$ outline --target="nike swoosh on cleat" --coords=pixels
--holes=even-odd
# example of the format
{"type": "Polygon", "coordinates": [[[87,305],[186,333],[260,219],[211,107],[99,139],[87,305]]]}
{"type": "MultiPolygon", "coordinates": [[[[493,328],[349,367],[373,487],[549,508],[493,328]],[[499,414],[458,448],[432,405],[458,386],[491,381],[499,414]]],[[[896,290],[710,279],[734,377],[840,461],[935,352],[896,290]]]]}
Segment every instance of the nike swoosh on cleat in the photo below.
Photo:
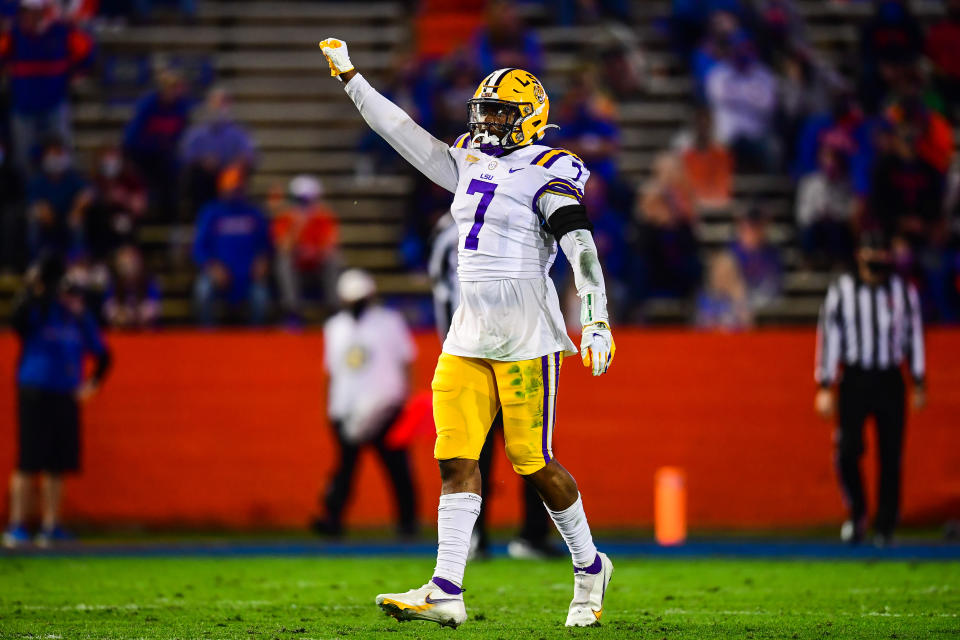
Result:
{"type": "Polygon", "coordinates": [[[521,167],[519,168],[510,168],[508,171],[508,173],[513,173],[524,169],[527,167],[521,167]]]}
{"type": "Polygon", "coordinates": [[[458,598],[449,598],[433,599],[429,595],[425,597],[425,602],[428,604],[437,604],[445,602],[449,602],[458,601],[458,598]]]}

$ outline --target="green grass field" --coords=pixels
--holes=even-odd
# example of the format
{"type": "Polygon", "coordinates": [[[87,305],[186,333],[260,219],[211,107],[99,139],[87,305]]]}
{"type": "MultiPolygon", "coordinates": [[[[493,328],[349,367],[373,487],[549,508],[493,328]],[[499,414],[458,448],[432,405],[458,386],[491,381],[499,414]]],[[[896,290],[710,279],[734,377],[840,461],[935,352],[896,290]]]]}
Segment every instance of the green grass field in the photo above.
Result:
{"type": "Polygon", "coordinates": [[[455,631],[415,622],[401,624],[381,614],[372,602],[376,593],[419,586],[430,574],[432,563],[428,558],[218,557],[0,557],[0,638],[154,638],[165,639],[268,638],[313,639],[383,637],[384,632],[396,632],[395,638],[482,638],[538,640],[544,638],[960,638],[960,563],[641,559],[615,559],[616,571],[608,593],[602,628],[569,630],[562,626],[573,583],[569,563],[496,560],[468,566],[467,585],[468,622],[455,631]]]}

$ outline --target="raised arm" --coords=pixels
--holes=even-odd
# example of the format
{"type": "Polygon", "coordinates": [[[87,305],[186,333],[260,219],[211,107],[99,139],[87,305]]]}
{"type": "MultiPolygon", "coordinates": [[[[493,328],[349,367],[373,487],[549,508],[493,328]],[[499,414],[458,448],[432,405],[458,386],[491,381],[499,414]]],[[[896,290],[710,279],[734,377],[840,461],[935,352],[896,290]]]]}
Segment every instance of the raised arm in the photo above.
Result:
{"type": "Polygon", "coordinates": [[[410,118],[408,114],[378,92],[356,71],[348,56],[346,43],[329,37],[321,42],[320,46],[330,65],[332,74],[345,83],[345,90],[354,103],[369,126],[382,137],[407,161],[432,181],[450,192],[454,192],[458,182],[458,171],[456,163],[449,151],[449,146],[434,137],[410,118]]]}

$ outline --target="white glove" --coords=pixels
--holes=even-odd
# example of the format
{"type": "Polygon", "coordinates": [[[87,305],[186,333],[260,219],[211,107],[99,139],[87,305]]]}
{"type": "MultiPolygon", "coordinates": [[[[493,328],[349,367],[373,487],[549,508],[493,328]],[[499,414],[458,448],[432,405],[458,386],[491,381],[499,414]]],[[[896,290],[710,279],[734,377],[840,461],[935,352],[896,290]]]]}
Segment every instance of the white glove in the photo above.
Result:
{"type": "Polygon", "coordinates": [[[584,366],[591,368],[594,376],[599,376],[605,374],[613,360],[616,349],[610,327],[606,322],[598,321],[587,325],[583,327],[580,351],[584,366]]]}
{"type": "Polygon", "coordinates": [[[331,76],[336,77],[343,73],[353,70],[354,66],[350,60],[346,43],[344,41],[334,38],[327,38],[318,43],[329,64],[331,72],[331,76]]]}

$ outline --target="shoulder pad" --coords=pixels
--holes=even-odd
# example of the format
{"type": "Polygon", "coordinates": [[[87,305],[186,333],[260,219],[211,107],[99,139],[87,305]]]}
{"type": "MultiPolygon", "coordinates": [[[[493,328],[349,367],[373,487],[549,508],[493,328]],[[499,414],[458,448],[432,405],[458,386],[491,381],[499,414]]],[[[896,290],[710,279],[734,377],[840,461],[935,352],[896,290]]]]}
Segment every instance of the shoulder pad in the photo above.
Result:
{"type": "Polygon", "coordinates": [[[558,160],[564,157],[569,157],[573,160],[577,161],[582,164],[583,161],[575,154],[564,149],[557,149],[550,148],[538,154],[531,160],[530,164],[549,168],[558,160]]]}

